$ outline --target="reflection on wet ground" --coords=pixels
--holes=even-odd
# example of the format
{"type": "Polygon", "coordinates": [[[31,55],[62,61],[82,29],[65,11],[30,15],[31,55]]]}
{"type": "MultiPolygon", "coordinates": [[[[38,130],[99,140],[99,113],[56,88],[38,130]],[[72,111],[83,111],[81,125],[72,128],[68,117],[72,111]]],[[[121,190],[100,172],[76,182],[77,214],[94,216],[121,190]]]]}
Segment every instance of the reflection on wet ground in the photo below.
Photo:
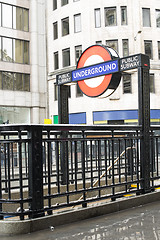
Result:
{"type": "Polygon", "coordinates": [[[54,226],[51,226],[50,229],[29,234],[17,236],[13,236],[7,237],[0,236],[1,240],[47,240],[70,240],[74,239],[81,240],[100,240],[104,239],[111,240],[160,240],[160,202],[149,204],[142,207],[133,208],[130,210],[103,216],[67,225],[54,228],[54,226]]]}

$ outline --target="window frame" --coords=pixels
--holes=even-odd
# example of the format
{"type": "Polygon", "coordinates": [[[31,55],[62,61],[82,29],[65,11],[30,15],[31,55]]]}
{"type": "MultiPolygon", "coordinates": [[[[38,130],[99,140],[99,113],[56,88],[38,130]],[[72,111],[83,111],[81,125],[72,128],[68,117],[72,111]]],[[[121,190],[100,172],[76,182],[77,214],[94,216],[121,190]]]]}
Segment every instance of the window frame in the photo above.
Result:
{"type": "MultiPolygon", "coordinates": [[[[142,17],[143,23],[143,27],[151,27],[151,17],[150,8],[142,8],[142,17]],[[148,10],[149,15],[146,16],[149,17],[148,20],[149,24],[145,24],[148,22],[143,18],[147,17],[144,15],[146,10],[148,10]]],[[[147,13],[147,12],[146,11],[146,13],[147,13]]]]}
{"type": "Polygon", "coordinates": [[[55,52],[54,53],[54,70],[60,69],[59,68],[59,52],[57,51],[55,52]]]}
{"type": "Polygon", "coordinates": [[[57,0],[53,0],[53,11],[57,9],[57,0]]]}
{"type": "Polygon", "coordinates": [[[156,27],[159,28],[160,28],[160,9],[156,9],[155,11],[156,11],[156,27]],[[157,13],[159,13],[158,16],[159,14],[159,18],[157,17],[157,13]],[[157,20],[158,18],[159,20],[158,22],[157,20]]]}
{"type": "Polygon", "coordinates": [[[53,40],[59,39],[58,38],[58,22],[57,21],[53,23],[53,40]],[[56,31],[56,35],[55,33],[56,31]]]}
{"type": "Polygon", "coordinates": [[[82,31],[81,26],[81,13],[77,14],[75,14],[74,17],[74,33],[77,33],[82,31]]]}
{"type": "Polygon", "coordinates": [[[94,8],[94,14],[95,24],[95,28],[100,28],[101,26],[101,9],[100,8],[96,8],[95,10],[94,8]],[[98,16],[97,14],[98,12],[98,16]],[[98,22],[97,20],[98,18],[98,22]],[[98,24],[97,25],[97,23],[98,23],[98,24]]]}
{"type": "Polygon", "coordinates": [[[82,53],[82,45],[77,45],[79,46],[75,46],[75,63],[77,66],[77,63],[82,53]],[[78,58],[77,56],[77,52],[79,52],[78,54],[78,58]]]}
{"type": "Polygon", "coordinates": [[[67,0],[61,0],[61,6],[64,6],[68,4],[70,2],[67,0]]]}
{"type": "Polygon", "coordinates": [[[129,56],[129,40],[127,39],[122,39],[122,45],[123,53],[123,57],[129,56]],[[124,47],[124,43],[127,42],[127,55],[124,54],[125,52],[126,47],[125,49],[124,47]]]}
{"type": "Polygon", "coordinates": [[[62,65],[63,67],[67,67],[70,66],[71,62],[70,53],[70,48],[65,48],[67,49],[63,49],[62,52],[62,65]],[[69,59],[67,60],[69,60],[67,66],[64,61],[65,60],[65,56],[64,55],[67,51],[69,53],[68,57],[69,55],[69,59]]]}
{"type": "MultiPolygon", "coordinates": [[[[116,7],[107,7],[105,8],[105,27],[113,27],[113,26],[117,26],[117,8],[116,7]],[[112,21],[107,21],[108,18],[107,17],[106,14],[107,14],[107,11],[109,12],[109,11],[114,10],[114,15],[113,16],[114,16],[114,21],[113,21],[113,18],[112,21]],[[113,23],[110,24],[109,22],[112,22],[113,21],[113,23]]],[[[112,15],[111,15],[112,16],[112,15]]]]}
{"type": "Polygon", "coordinates": [[[127,6],[121,6],[121,25],[128,25],[127,11],[127,6]],[[126,16],[124,18],[127,19],[123,21],[123,15],[126,16]],[[123,14],[124,12],[126,14],[123,14]]]}
{"type": "Polygon", "coordinates": [[[153,50],[152,41],[150,40],[144,40],[144,50],[145,54],[149,56],[149,57],[149,58],[153,60],[153,50]],[[146,53],[146,44],[150,44],[151,48],[151,54],[149,55],[146,53]],[[150,55],[151,55],[152,56],[150,56],[150,55]]]}
{"type": "Polygon", "coordinates": [[[123,84],[123,94],[132,94],[132,76],[133,75],[126,73],[124,74],[123,75],[123,82],[122,80],[123,84]],[[125,79],[126,76],[126,78],[129,77],[129,79],[125,79]],[[126,83],[128,86],[125,86],[126,83]]]}
{"type": "Polygon", "coordinates": [[[69,23],[69,17],[65,17],[67,18],[63,18],[61,21],[62,31],[62,37],[65,36],[69,35],[70,34],[69,23]],[[67,19],[68,25],[67,30],[65,33],[64,30],[65,29],[67,28],[64,28],[64,24],[66,21],[67,19]]]}
{"type": "Polygon", "coordinates": [[[118,39],[114,39],[112,40],[106,40],[106,45],[112,48],[116,51],[118,52],[118,39]],[[116,49],[113,47],[112,47],[110,43],[115,43],[116,45],[116,49]]]}

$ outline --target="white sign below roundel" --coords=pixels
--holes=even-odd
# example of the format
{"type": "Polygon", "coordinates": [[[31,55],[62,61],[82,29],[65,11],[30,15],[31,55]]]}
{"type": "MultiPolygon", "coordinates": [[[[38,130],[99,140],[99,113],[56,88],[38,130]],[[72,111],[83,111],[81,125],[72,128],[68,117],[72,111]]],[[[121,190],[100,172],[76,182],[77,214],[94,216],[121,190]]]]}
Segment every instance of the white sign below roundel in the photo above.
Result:
{"type": "Polygon", "coordinates": [[[91,97],[96,97],[100,96],[106,92],[106,91],[110,94],[116,89],[119,84],[121,77],[121,73],[119,72],[118,61],[119,56],[118,55],[116,51],[108,47],[100,45],[93,45],[84,51],[79,60],[77,64],[77,69],[72,72],[72,81],[78,81],[78,83],[79,87],[84,94],[91,97]]]}

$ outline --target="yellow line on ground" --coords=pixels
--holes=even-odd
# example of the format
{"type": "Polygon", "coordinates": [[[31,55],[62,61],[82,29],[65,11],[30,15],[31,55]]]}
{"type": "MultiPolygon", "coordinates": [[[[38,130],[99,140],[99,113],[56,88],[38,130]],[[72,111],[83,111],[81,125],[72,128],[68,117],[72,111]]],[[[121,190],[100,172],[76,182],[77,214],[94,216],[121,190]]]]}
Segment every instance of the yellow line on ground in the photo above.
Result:
{"type": "Polygon", "coordinates": [[[127,194],[123,195],[125,197],[129,197],[134,195],[132,194],[127,194]]]}

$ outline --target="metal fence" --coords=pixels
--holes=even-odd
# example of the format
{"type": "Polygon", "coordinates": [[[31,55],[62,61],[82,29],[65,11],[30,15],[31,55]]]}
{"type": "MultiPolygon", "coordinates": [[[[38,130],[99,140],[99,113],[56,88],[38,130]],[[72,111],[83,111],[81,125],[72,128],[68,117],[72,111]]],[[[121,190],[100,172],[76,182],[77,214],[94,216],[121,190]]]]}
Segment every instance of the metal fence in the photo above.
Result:
{"type": "MultiPolygon", "coordinates": [[[[135,126],[87,126],[65,125],[4,125],[0,127],[0,146],[1,150],[0,161],[0,219],[16,216],[21,219],[41,217],[47,214],[52,214],[60,208],[69,209],[79,205],[85,207],[93,201],[110,200],[114,201],[118,198],[130,193],[139,194],[143,193],[144,180],[143,173],[143,167],[141,155],[141,143],[143,139],[141,127],[135,126]]],[[[160,136],[159,134],[160,126],[150,128],[150,191],[159,186],[160,170],[159,164],[160,144],[160,136]]]]}

